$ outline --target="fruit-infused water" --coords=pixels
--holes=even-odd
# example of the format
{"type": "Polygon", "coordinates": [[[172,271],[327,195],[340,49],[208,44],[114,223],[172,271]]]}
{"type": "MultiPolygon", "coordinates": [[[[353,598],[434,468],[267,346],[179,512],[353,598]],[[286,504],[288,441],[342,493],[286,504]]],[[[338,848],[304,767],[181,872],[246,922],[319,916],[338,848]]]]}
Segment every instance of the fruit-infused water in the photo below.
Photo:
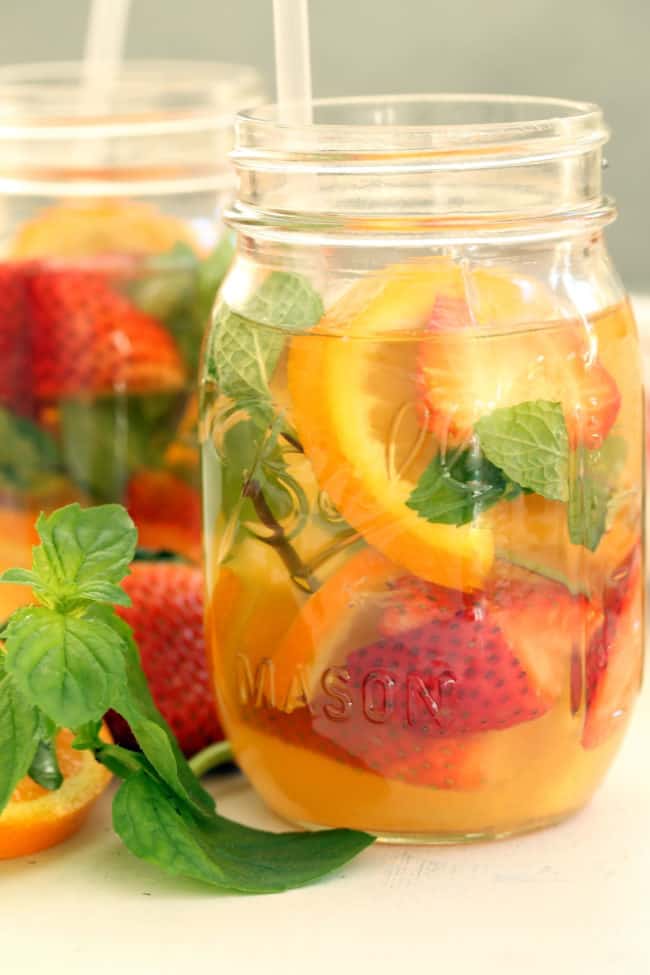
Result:
{"type": "Polygon", "coordinates": [[[220,712],[241,766],[273,810],[295,823],[363,828],[388,839],[449,841],[508,834],[557,821],[583,805],[603,777],[622,738],[641,679],[643,584],[642,550],[643,416],[637,339],[629,306],[613,281],[601,276],[599,300],[583,311],[573,279],[586,279],[585,266],[607,267],[601,242],[566,246],[566,279],[558,286],[558,255],[552,243],[525,260],[513,245],[486,261],[449,252],[380,262],[376,250],[365,268],[335,243],[318,264],[311,253],[282,267],[281,249],[242,253],[222,292],[204,356],[201,418],[208,597],[208,635],[220,712]]]}
{"type": "MultiPolygon", "coordinates": [[[[0,569],[30,564],[37,514],[74,501],[87,505],[114,501],[126,504],[137,523],[142,548],[170,550],[197,563],[200,558],[201,514],[198,460],[196,378],[200,348],[215,292],[232,256],[232,237],[221,224],[221,205],[232,184],[225,157],[231,141],[226,102],[240,86],[244,97],[253,97],[256,74],[231,67],[223,77],[220,68],[168,64],[164,68],[153,63],[125,65],[96,114],[86,117],[87,105],[79,100],[78,66],[31,66],[0,69],[0,94],[13,113],[1,132],[4,208],[0,258],[0,569]]],[[[30,595],[23,587],[3,586],[0,592],[0,619],[30,595]]]]}

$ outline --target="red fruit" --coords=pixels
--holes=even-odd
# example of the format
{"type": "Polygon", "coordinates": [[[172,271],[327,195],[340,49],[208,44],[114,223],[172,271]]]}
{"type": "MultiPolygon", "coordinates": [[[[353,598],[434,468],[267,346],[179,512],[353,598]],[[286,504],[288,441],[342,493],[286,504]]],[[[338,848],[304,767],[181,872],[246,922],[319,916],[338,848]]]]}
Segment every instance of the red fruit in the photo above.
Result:
{"type": "Polygon", "coordinates": [[[32,335],[34,381],[37,396],[42,399],[119,392],[165,391],[182,387],[185,378],[182,360],[172,337],[155,319],[138,309],[123,295],[111,287],[110,275],[87,269],[49,269],[33,275],[28,288],[32,335]]]}
{"type": "Polygon", "coordinates": [[[26,287],[28,271],[25,265],[5,263],[0,265],[0,406],[18,414],[28,416],[33,414],[33,400],[30,341],[27,325],[26,287]]]}
{"type": "Polygon", "coordinates": [[[546,400],[562,403],[571,446],[582,444],[591,450],[599,448],[616,420],[620,406],[620,395],[616,382],[594,353],[590,337],[580,323],[568,321],[559,329],[534,328],[507,336],[507,344],[501,336],[480,335],[472,320],[470,308],[463,299],[447,298],[436,302],[429,325],[431,337],[422,343],[419,356],[418,388],[421,424],[434,432],[441,443],[461,443],[470,439],[476,421],[498,408],[513,406],[529,400],[546,400]]]}
{"type": "MultiPolygon", "coordinates": [[[[208,669],[204,635],[204,597],[202,573],[199,569],[171,562],[140,562],[134,564],[123,586],[133,602],[131,607],[118,607],[117,612],[131,625],[140,652],[143,669],[156,704],[174,732],[184,753],[191,756],[224,736],[218,720],[208,669]]],[[[124,724],[110,715],[107,719],[112,732],[118,742],[128,744],[124,724]]]]}
{"type": "Polygon", "coordinates": [[[585,664],[585,702],[586,708],[583,744],[586,748],[593,748],[605,741],[622,726],[629,713],[640,686],[643,654],[643,580],[641,550],[640,546],[635,548],[614,574],[605,591],[603,602],[604,615],[602,624],[589,643],[585,664]]]}
{"type": "Polygon", "coordinates": [[[138,528],[140,545],[146,549],[168,550],[178,553],[193,561],[201,561],[201,533],[202,519],[201,500],[199,492],[186,482],[167,471],[143,470],[132,477],[128,484],[125,505],[138,528]]]}
{"type": "Polygon", "coordinates": [[[311,703],[287,714],[267,709],[263,718],[268,730],[292,743],[391,778],[442,788],[475,788],[485,778],[489,757],[481,732],[503,730],[540,717],[557,701],[567,683],[573,646],[590,638],[601,618],[584,597],[573,597],[563,586],[514,567],[503,566],[486,592],[470,595],[440,587],[412,577],[403,577],[392,583],[392,597],[377,626],[382,637],[351,652],[336,673],[336,697],[321,692],[311,703]]]}

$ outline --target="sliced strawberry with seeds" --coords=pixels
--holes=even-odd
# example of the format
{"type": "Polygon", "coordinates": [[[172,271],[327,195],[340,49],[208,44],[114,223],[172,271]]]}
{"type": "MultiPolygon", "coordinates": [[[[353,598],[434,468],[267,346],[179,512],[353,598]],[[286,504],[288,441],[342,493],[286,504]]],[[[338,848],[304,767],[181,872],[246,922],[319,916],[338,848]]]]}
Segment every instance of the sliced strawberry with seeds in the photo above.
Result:
{"type": "Polygon", "coordinates": [[[172,337],[155,319],[136,308],[130,301],[111,286],[111,276],[95,270],[77,269],[48,269],[31,277],[28,292],[32,339],[34,381],[37,398],[44,399],[121,392],[165,391],[181,387],[185,380],[183,362],[172,337]]]}

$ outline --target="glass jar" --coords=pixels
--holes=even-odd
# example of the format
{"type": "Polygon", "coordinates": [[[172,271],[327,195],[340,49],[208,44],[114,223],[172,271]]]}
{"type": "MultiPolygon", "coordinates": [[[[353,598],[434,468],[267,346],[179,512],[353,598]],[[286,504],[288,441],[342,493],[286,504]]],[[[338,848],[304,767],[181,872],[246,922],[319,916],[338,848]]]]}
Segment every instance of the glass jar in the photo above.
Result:
{"type": "MultiPolygon", "coordinates": [[[[200,559],[201,517],[195,387],[200,345],[214,295],[232,254],[232,237],[224,232],[221,213],[234,185],[229,158],[234,110],[260,99],[260,81],[251,67],[184,62],[127,62],[118,78],[103,91],[83,89],[80,65],[69,63],[0,67],[0,570],[30,564],[36,515],[66,503],[126,502],[138,525],[142,547],[177,551],[191,559],[200,559]]],[[[23,587],[3,586],[0,595],[0,619],[27,598],[23,587]]]]}
{"type": "Polygon", "coordinates": [[[511,834],[556,822],[581,807],[599,784],[620,744],[640,682],[642,657],[642,393],[637,337],[630,307],[607,252],[602,230],[614,217],[613,203],[601,195],[602,148],[608,134],[597,106],[549,99],[467,96],[422,96],[318,101],[312,126],[282,126],[273,106],[238,118],[235,155],[240,193],[226,220],[238,231],[237,256],[220,292],[202,366],[201,421],[210,652],[220,711],[239,763],[274,812],[304,826],[356,827],[393,841],[452,842],[511,834]]]}

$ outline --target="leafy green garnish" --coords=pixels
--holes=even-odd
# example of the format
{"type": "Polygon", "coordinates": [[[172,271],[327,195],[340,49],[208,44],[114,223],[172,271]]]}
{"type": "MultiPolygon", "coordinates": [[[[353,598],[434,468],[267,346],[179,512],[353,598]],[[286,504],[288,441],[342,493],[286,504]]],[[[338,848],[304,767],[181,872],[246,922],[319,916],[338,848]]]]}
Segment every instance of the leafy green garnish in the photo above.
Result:
{"type": "Polygon", "coordinates": [[[372,842],[371,836],[353,831],[329,830],[314,834],[272,834],[243,827],[216,814],[212,797],[205,791],[184,758],[173,735],[152,701],[130,628],[107,602],[128,570],[135,551],[136,532],[125,510],[114,504],[86,510],[72,504],[37,522],[41,545],[34,550],[33,570],[11,570],[1,580],[32,584],[43,605],[20,608],[10,618],[2,634],[7,649],[0,657],[0,812],[8,802],[16,785],[30,769],[45,784],[54,785],[57,775],[51,744],[56,726],[70,728],[75,735],[74,748],[92,750],[100,762],[125,781],[114,799],[113,818],[115,829],[133,853],[173,874],[199,879],[223,890],[257,893],[283,890],[309,883],[342,865],[372,842]],[[133,753],[102,740],[99,735],[103,714],[110,707],[128,721],[142,751],[133,753]]]}
{"type": "MultiPolygon", "coordinates": [[[[16,786],[27,773],[34,758],[38,745],[39,720],[37,711],[29,699],[22,694],[16,686],[11,676],[5,673],[3,667],[3,676],[0,676],[0,753],[2,757],[0,764],[0,812],[9,801],[16,786]]],[[[4,654],[0,649],[0,658],[4,658],[4,654]]]]}
{"type": "Polygon", "coordinates": [[[571,461],[572,470],[569,483],[568,518],[569,535],[572,543],[586,547],[591,551],[595,551],[606,529],[609,510],[615,494],[614,487],[625,458],[627,448],[622,437],[608,436],[600,449],[592,450],[579,448],[572,454],[571,461]]]}
{"type": "Polygon", "coordinates": [[[567,430],[561,404],[542,400],[536,400],[498,409],[478,421],[474,428],[485,456],[511,480],[523,488],[527,488],[551,500],[568,501],[569,444],[567,430]]]}
{"type": "Polygon", "coordinates": [[[323,314],[322,300],[307,279],[294,273],[271,272],[243,308],[241,314],[233,311],[223,302],[218,306],[205,357],[206,388],[216,385],[218,395],[206,404],[205,413],[212,417],[210,426],[202,433],[211,448],[204,453],[206,476],[220,493],[221,509],[226,516],[235,519],[238,532],[255,523],[260,524],[285,562],[292,578],[301,577],[300,588],[312,588],[308,578],[280,523],[294,512],[300,516],[308,507],[304,491],[289,471],[286,459],[288,454],[301,448],[282,414],[274,411],[269,384],[288,336],[312,327],[323,314]]]}
{"type": "Polygon", "coordinates": [[[56,443],[49,433],[30,420],[16,415],[0,406],[0,477],[18,489],[29,489],[35,487],[46,471],[53,471],[59,468],[59,457],[56,443]]]}
{"type": "Polygon", "coordinates": [[[59,767],[54,736],[50,735],[42,737],[38,743],[36,752],[27,773],[31,779],[43,788],[50,791],[55,791],[60,788],[63,783],[63,776],[59,767]]]}
{"type": "Polygon", "coordinates": [[[217,291],[229,267],[234,251],[233,235],[228,232],[221,239],[215,248],[205,259],[201,260],[189,245],[179,241],[168,253],[151,257],[147,263],[146,274],[130,286],[130,297],[139,308],[163,322],[176,340],[190,372],[196,373],[203,336],[217,291]]]}
{"type": "Polygon", "coordinates": [[[243,405],[253,405],[263,409],[269,398],[269,384],[288,334],[292,331],[303,331],[315,325],[323,313],[322,300],[306,278],[295,273],[274,271],[269,274],[238,314],[223,302],[217,307],[214,324],[206,353],[206,367],[208,375],[217,382],[220,392],[243,405]]]}
{"type": "Polygon", "coordinates": [[[162,867],[169,873],[193,878],[223,889],[251,893],[272,893],[306,885],[346,863],[372,842],[372,837],[343,829],[312,833],[294,833],[274,834],[243,826],[216,815],[207,820],[197,818],[186,808],[175,804],[166,787],[143,772],[129,777],[117,793],[113,808],[114,827],[131,851],[141,858],[162,867]]]}
{"type": "Polygon", "coordinates": [[[445,454],[439,452],[428,465],[406,503],[422,517],[432,522],[459,525],[470,522],[483,511],[502,500],[514,498],[521,493],[521,488],[511,482],[500,470],[484,457],[476,443],[468,447],[460,447],[445,454]]]}
{"type": "Polygon", "coordinates": [[[61,404],[61,436],[64,463],[73,480],[100,501],[110,501],[123,496],[124,488],[132,473],[139,468],[162,466],[164,453],[174,437],[186,403],[186,393],[150,394],[146,396],[106,397],[90,403],[69,400],[61,404]]]}

